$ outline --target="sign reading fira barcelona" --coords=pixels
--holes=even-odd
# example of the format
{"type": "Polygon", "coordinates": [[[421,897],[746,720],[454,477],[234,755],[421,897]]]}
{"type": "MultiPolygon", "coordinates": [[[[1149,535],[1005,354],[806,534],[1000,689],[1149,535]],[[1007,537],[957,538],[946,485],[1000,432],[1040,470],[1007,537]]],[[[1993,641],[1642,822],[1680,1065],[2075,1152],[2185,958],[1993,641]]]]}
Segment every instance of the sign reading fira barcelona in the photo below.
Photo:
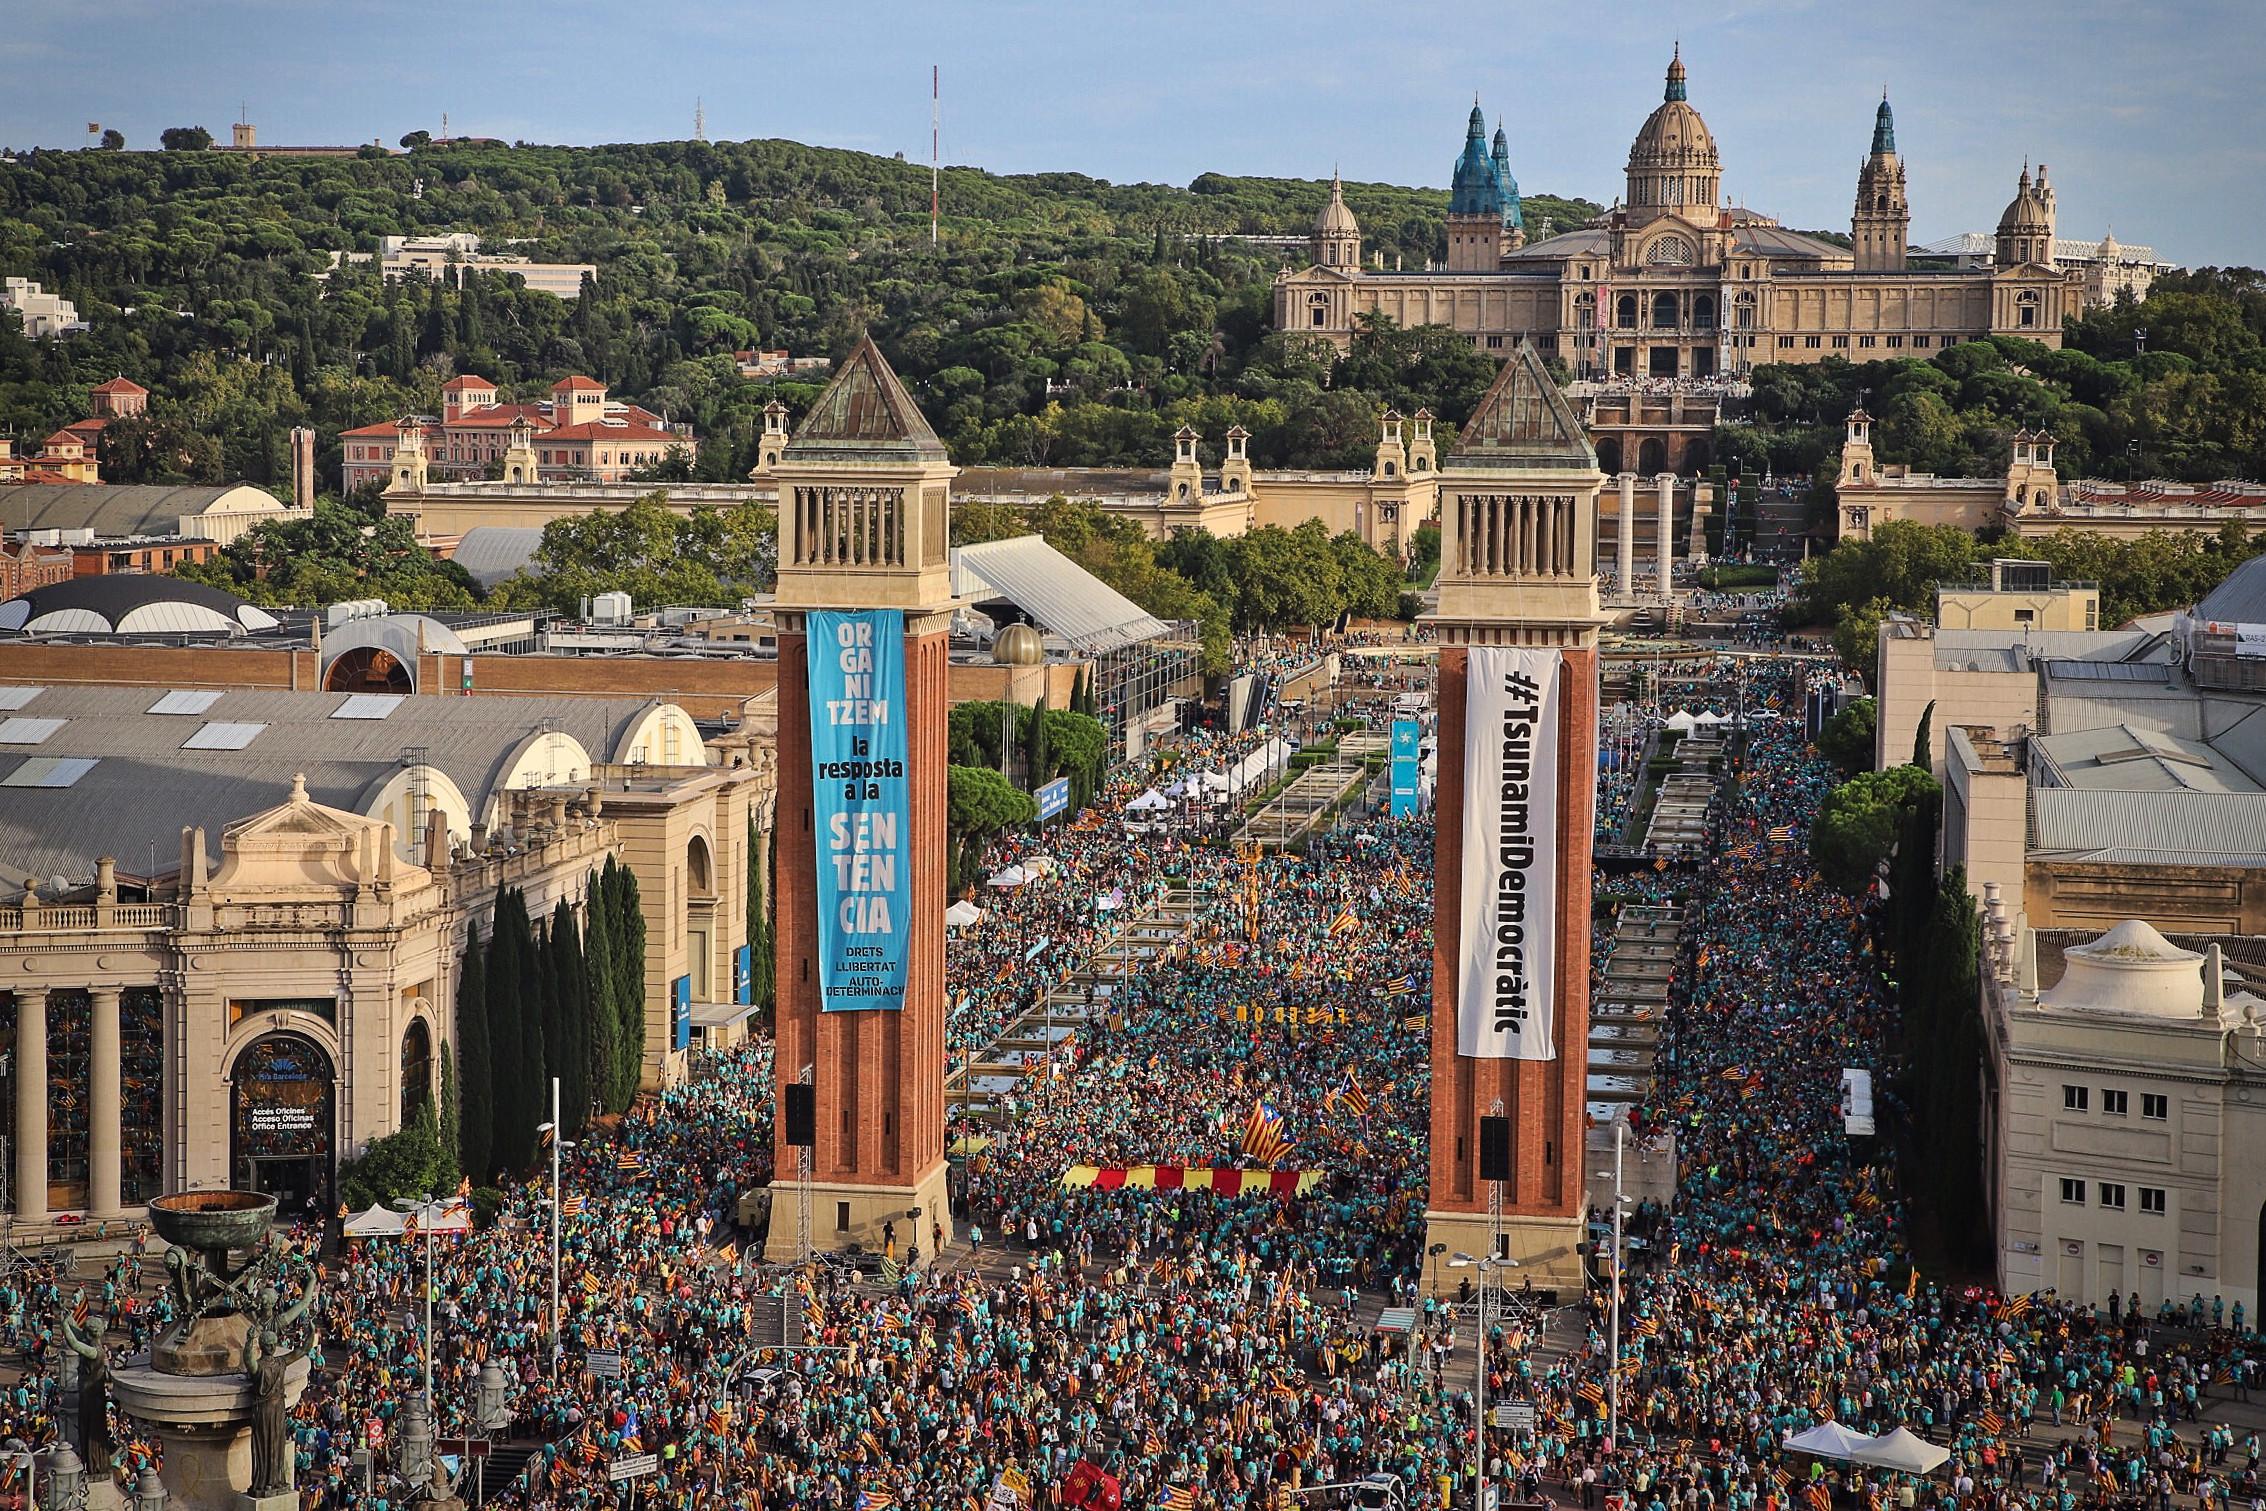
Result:
{"type": "Polygon", "coordinates": [[[1472,1058],[1554,1060],[1558,758],[1562,656],[1556,649],[1476,647],[1468,652],[1458,1004],[1459,1052],[1472,1058]]]}
{"type": "Polygon", "coordinates": [[[806,627],[817,867],[820,1004],[823,1011],[896,1010],[904,1004],[912,888],[902,615],[894,610],[850,612],[820,611],[809,613],[806,627]]]}

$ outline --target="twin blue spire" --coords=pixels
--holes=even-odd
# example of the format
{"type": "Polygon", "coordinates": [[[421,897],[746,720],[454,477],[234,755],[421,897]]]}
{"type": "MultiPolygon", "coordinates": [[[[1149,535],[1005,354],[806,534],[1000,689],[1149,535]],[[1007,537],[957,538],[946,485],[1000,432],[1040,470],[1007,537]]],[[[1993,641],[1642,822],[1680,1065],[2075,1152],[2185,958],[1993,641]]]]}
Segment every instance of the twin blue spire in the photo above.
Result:
{"type": "Polygon", "coordinates": [[[1496,215],[1506,229],[1523,226],[1523,216],[1517,183],[1509,168],[1507,138],[1499,125],[1489,151],[1484,114],[1476,99],[1467,123],[1467,140],[1452,170],[1450,215],[1496,215]]]}

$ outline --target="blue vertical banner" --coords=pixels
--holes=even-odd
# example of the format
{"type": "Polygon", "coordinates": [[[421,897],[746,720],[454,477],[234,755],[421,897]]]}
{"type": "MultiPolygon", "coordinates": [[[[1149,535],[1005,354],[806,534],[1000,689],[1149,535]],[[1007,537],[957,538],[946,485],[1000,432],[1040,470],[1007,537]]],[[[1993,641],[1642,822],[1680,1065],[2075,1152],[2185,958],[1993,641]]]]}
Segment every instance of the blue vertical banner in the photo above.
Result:
{"type": "Polygon", "coordinates": [[[904,1003],[913,897],[902,613],[893,609],[855,612],[812,611],[806,619],[817,881],[820,1006],[823,1011],[899,1010],[904,1003]]]}
{"type": "Polygon", "coordinates": [[[681,1052],[689,1048],[691,1024],[690,1011],[690,975],[674,978],[672,983],[671,1006],[671,1048],[681,1052]]]}
{"type": "Polygon", "coordinates": [[[1416,719],[1394,719],[1391,730],[1390,755],[1390,813],[1393,818],[1412,816],[1417,812],[1419,804],[1419,758],[1420,727],[1416,719]]]}

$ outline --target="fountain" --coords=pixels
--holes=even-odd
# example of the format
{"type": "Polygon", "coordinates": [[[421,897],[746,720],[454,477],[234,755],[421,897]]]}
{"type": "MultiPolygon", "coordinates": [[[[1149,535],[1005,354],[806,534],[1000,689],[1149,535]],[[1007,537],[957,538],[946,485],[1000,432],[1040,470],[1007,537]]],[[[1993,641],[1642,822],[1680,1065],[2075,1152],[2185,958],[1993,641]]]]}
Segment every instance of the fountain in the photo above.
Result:
{"type": "Polygon", "coordinates": [[[162,1482],[176,1511],[297,1511],[288,1411],[303,1392],[310,1368],[301,1328],[315,1301],[313,1270],[275,1241],[271,1229],[277,1202],[274,1196],[233,1190],[184,1192],[156,1198],[147,1205],[152,1227],[171,1244],[164,1257],[176,1319],[144,1361],[106,1368],[111,1394],[124,1412],[147,1426],[163,1447],[162,1482]]]}

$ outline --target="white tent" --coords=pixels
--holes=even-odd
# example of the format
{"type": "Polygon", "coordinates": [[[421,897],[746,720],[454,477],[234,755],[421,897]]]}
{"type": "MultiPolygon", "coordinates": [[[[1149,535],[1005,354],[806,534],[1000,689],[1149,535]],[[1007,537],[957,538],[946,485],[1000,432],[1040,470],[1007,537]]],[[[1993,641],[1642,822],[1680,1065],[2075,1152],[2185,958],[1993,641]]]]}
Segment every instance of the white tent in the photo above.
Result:
{"type": "Polygon", "coordinates": [[[1171,807],[1171,801],[1155,788],[1150,788],[1126,804],[1126,812],[1163,812],[1171,807]]]}
{"type": "Polygon", "coordinates": [[[1666,720],[1666,729],[1681,735],[1689,735],[1699,727],[1699,720],[1687,710],[1679,710],[1666,720]]]}
{"type": "Polygon", "coordinates": [[[1034,879],[1035,874],[1022,865],[1017,864],[1008,866],[990,877],[987,884],[991,887],[1010,890],[1020,888],[1034,879]]]}
{"type": "MultiPolygon", "coordinates": [[[[347,1238],[402,1237],[406,1235],[409,1213],[395,1210],[382,1205],[375,1205],[350,1219],[344,1224],[344,1233],[347,1238]]],[[[428,1228],[435,1233],[444,1235],[469,1233],[472,1227],[469,1209],[464,1200],[452,1198],[438,1203],[426,1203],[417,1213],[420,1231],[428,1228]]]]}
{"type": "Polygon", "coordinates": [[[1698,725],[1711,727],[1731,723],[1731,716],[1711,711],[1700,712],[1696,721],[1698,725]]]}
{"type": "Polygon", "coordinates": [[[1849,1460],[1860,1450],[1872,1445],[1874,1440],[1862,1434],[1854,1432],[1835,1421],[1829,1420],[1808,1430],[1788,1435],[1784,1445],[1790,1450],[1826,1458],[1849,1460]]]}
{"type": "Polygon", "coordinates": [[[945,921],[948,928],[957,928],[970,926],[981,920],[985,912],[966,900],[954,902],[945,912],[945,921]]]}
{"type": "Polygon", "coordinates": [[[1901,1425],[1889,1433],[1870,1440],[1866,1447],[1850,1455],[1853,1463],[1919,1475],[1932,1473],[1949,1459],[1949,1450],[1920,1438],[1901,1425]]]}

